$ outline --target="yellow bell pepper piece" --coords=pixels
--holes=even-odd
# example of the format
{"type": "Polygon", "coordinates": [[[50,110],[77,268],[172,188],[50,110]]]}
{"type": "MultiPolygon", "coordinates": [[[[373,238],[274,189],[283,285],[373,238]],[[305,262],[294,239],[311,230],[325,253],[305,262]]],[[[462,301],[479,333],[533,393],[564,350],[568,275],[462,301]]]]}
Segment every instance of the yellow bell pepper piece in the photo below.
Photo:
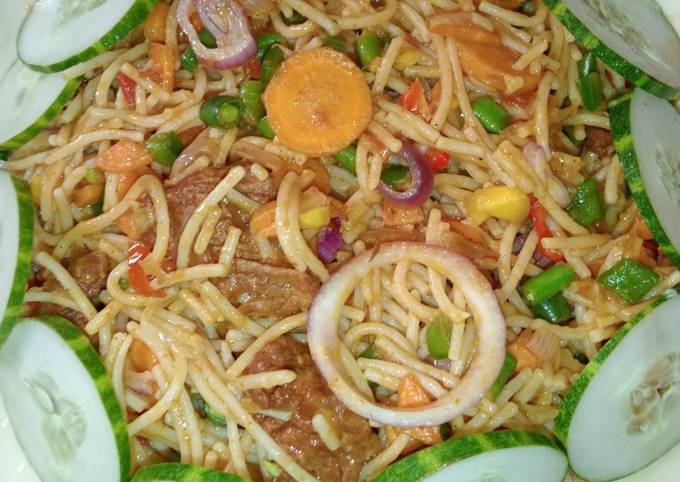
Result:
{"type": "Polygon", "coordinates": [[[401,70],[405,68],[414,66],[418,61],[420,57],[420,53],[418,50],[411,48],[406,48],[398,55],[395,61],[394,65],[396,69],[401,70]]]}
{"type": "Polygon", "coordinates": [[[299,214],[299,221],[301,229],[319,229],[330,223],[331,215],[329,205],[323,205],[299,214]]]}
{"type": "Polygon", "coordinates": [[[465,200],[465,206],[469,216],[475,224],[479,225],[490,217],[496,217],[517,224],[521,223],[528,215],[530,208],[530,201],[528,196],[519,188],[511,188],[504,186],[494,186],[477,190],[465,200]]]}

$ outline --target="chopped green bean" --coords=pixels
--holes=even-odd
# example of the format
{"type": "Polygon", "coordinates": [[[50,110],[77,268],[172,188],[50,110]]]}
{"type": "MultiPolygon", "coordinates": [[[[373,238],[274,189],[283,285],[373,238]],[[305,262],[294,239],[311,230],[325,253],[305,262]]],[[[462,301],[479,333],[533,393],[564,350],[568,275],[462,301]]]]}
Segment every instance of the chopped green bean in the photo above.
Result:
{"type": "Polygon", "coordinates": [[[593,72],[584,77],[578,79],[577,84],[581,97],[583,105],[587,110],[592,111],[597,110],[604,100],[602,89],[601,77],[598,72],[593,72]]]}
{"type": "Polygon", "coordinates": [[[358,355],[362,358],[375,359],[379,359],[380,357],[374,345],[370,345],[358,355]]]}
{"type": "Polygon", "coordinates": [[[536,305],[550,298],[565,289],[574,279],[575,273],[573,268],[563,263],[558,263],[536,276],[530,279],[523,284],[521,288],[521,292],[530,305],[536,305]]]}
{"type": "Polygon", "coordinates": [[[510,353],[506,351],[504,362],[500,371],[496,379],[491,387],[489,392],[492,400],[496,399],[502,390],[503,387],[506,383],[517,365],[517,361],[514,356],[510,353]]]}
{"type": "Polygon", "coordinates": [[[118,284],[120,288],[121,289],[125,291],[129,289],[130,285],[129,281],[126,277],[123,277],[119,278],[118,284]]]}
{"type": "Polygon", "coordinates": [[[245,126],[252,130],[255,130],[260,120],[265,114],[265,108],[261,96],[264,91],[265,84],[261,81],[257,80],[249,80],[242,83],[239,91],[243,106],[243,114],[242,118],[245,126]]]}
{"type": "Polygon", "coordinates": [[[199,32],[199,40],[205,47],[210,48],[217,48],[217,43],[216,39],[212,33],[204,29],[199,32]]]}
{"type": "Polygon", "coordinates": [[[190,394],[190,398],[195,409],[201,416],[208,419],[212,424],[223,427],[227,427],[227,421],[225,417],[219,413],[209,404],[208,404],[198,392],[192,391],[190,394]]]}
{"type": "Polygon", "coordinates": [[[207,125],[214,127],[218,127],[227,129],[235,127],[239,122],[241,118],[243,109],[242,101],[237,97],[220,95],[211,97],[202,104],[199,113],[200,120],[207,125]]]}
{"type": "Polygon", "coordinates": [[[257,53],[258,58],[262,60],[265,55],[274,45],[279,44],[284,44],[284,39],[280,34],[276,33],[264,33],[256,37],[257,53]]]}
{"type": "Polygon", "coordinates": [[[258,123],[258,130],[262,136],[270,140],[274,139],[275,135],[270,125],[267,117],[263,117],[258,123]]]}
{"type": "Polygon", "coordinates": [[[382,172],[381,177],[382,181],[388,186],[393,188],[402,182],[405,181],[409,173],[408,167],[401,165],[390,165],[385,168],[382,172]]]}
{"type": "Polygon", "coordinates": [[[578,69],[579,77],[584,77],[592,73],[596,72],[597,60],[596,55],[592,52],[587,52],[583,57],[578,64],[578,69]]]}
{"type": "Polygon", "coordinates": [[[372,60],[382,54],[384,46],[384,42],[378,35],[372,32],[365,32],[357,37],[355,44],[356,53],[361,65],[364,69],[368,68],[372,60]]]}
{"type": "Polygon", "coordinates": [[[279,63],[284,59],[284,54],[282,49],[276,46],[273,46],[266,52],[262,60],[261,70],[261,74],[260,78],[265,84],[269,82],[273,76],[279,63]]]}
{"type": "Polygon", "coordinates": [[[638,303],[660,280],[660,275],[632,259],[624,259],[602,274],[598,278],[598,282],[603,286],[613,291],[630,304],[638,303]]]}
{"type": "Polygon", "coordinates": [[[472,102],[472,108],[475,115],[488,132],[495,134],[499,133],[509,125],[511,120],[511,116],[506,109],[497,102],[491,96],[484,96],[476,99],[472,102]]]}
{"type": "Polygon", "coordinates": [[[303,23],[308,20],[307,19],[307,18],[295,10],[293,10],[292,15],[288,17],[284,15],[283,18],[284,23],[288,25],[297,25],[303,23]]]}
{"type": "Polygon", "coordinates": [[[100,199],[100,200],[96,202],[90,206],[94,215],[97,216],[101,215],[103,212],[103,199],[100,199]]]}
{"type": "Polygon", "coordinates": [[[193,50],[189,45],[182,54],[180,58],[180,64],[182,68],[188,71],[193,72],[198,68],[198,60],[193,50]]]}
{"type": "Polygon", "coordinates": [[[147,140],[145,147],[151,154],[156,162],[160,164],[168,167],[172,165],[183,149],[183,145],[178,136],[174,131],[156,134],[147,140]]]}
{"type": "Polygon", "coordinates": [[[85,179],[89,184],[102,184],[105,180],[105,176],[102,170],[96,167],[91,167],[93,168],[88,168],[86,172],[85,179]]]}
{"type": "Polygon", "coordinates": [[[356,175],[356,168],[355,164],[356,152],[356,146],[351,145],[340,151],[333,156],[337,162],[339,166],[353,174],[356,175]]]}
{"type": "Polygon", "coordinates": [[[325,38],[323,42],[324,46],[328,47],[341,53],[347,53],[347,46],[341,38],[337,36],[330,36],[325,38]]]}
{"type": "Polygon", "coordinates": [[[562,293],[558,293],[541,302],[530,306],[535,317],[544,319],[545,320],[552,324],[559,324],[573,318],[573,311],[571,306],[562,293]]]}
{"type": "Polygon", "coordinates": [[[606,208],[598,187],[597,181],[593,178],[588,178],[582,182],[572,196],[571,202],[567,210],[569,214],[575,221],[584,226],[590,226],[596,222],[604,218],[606,213],[606,208]]]}
{"type": "Polygon", "coordinates": [[[451,334],[451,321],[447,318],[443,316],[440,316],[431,323],[427,329],[426,336],[427,345],[430,356],[434,359],[444,359],[448,358],[448,354],[451,334]]]}

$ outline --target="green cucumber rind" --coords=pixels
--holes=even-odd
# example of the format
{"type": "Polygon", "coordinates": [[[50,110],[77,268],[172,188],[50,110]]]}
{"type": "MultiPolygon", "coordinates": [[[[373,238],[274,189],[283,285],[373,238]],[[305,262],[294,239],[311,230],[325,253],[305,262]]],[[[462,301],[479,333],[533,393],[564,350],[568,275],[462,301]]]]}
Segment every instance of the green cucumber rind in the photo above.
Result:
{"type": "Polygon", "coordinates": [[[126,420],[120,406],[107,370],[98,354],[94,349],[87,338],[70,322],[63,318],[55,316],[47,316],[23,319],[18,322],[29,321],[37,321],[41,322],[50,328],[65,341],[91,377],[113,430],[118,452],[120,471],[120,482],[126,482],[130,480],[131,462],[131,455],[126,420]]]}
{"type": "Polygon", "coordinates": [[[634,91],[630,91],[617,96],[609,102],[609,109],[612,137],[628,186],[642,216],[654,237],[660,249],[676,266],[680,267],[680,254],[667,235],[658,218],[646,191],[645,185],[643,181],[632,135],[631,120],[631,107],[634,91]]]}
{"type": "Polygon", "coordinates": [[[23,301],[31,266],[33,228],[34,218],[34,208],[29,186],[26,182],[11,175],[11,180],[13,184],[17,201],[19,225],[18,230],[18,248],[16,265],[11,289],[4,315],[0,313],[0,347],[2,346],[19,318],[23,305],[23,301]]]}
{"type": "Polygon", "coordinates": [[[60,93],[44,113],[31,125],[8,140],[0,144],[0,150],[12,151],[17,149],[32,139],[47,127],[57,116],[62,110],[67,103],[71,100],[81,84],[82,78],[75,78],[68,81],[60,93]]]}
{"type": "Polygon", "coordinates": [[[133,477],[132,482],[152,482],[159,481],[190,482],[247,482],[247,480],[235,475],[229,473],[219,472],[198,466],[179,463],[167,463],[148,466],[139,470],[133,477]]]}
{"type": "Polygon", "coordinates": [[[652,77],[620,56],[600,40],[573,14],[562,0],[544,0],[546,5],[563,25],[569,30],[583,47],[592,52],[613,70],[637,86],[658,97],[671,100],[680,94],[680,89],[668,85],[652,77]]]}
{"type": "MultiPolygon", "coordinates": [[[[39,72],[50,73],[60,72],[72,66],[86,61],[108,51],[114,47],[140,24],[145,20],[152,9],[161,0],[136,0],[118,22],[96,42],[82,51],[67,58],[62,61],[48,65],[39,65],[28,63],[19,55],[20,59],[31,69],[39,72]]],[[[22,27],[17,38],[20,38],[23,28],[23,24],[22,27]]]]}
{"type": "Polygon", "coordinates": [[[385,470],[372,479],[372,482],[411,482],[419,480],[443,468],[443,467],[480,454],[494,450],[515,448],[525,446],[542,446],[549,447],[562,452],[560,448],[545,436],[536,433],[520,431],[500,431],[477,434],[451,439],[434,446],[423,449],[392,464],[385,470]]]}
{"type": "Polygon", "coordinates": [[[555,420],[554,433],[564,447],[568,449],[568,438],[570,426],[580,400],[593,379],[609,356],[629,333],[650,313],[657,307],[677,295],[677,291],[671,291],[666,293],[645,308],[635,317],[618,330],[612,338],[600,349],[596,355],[583,369],[562,401],[558,415],[555,420]]]}

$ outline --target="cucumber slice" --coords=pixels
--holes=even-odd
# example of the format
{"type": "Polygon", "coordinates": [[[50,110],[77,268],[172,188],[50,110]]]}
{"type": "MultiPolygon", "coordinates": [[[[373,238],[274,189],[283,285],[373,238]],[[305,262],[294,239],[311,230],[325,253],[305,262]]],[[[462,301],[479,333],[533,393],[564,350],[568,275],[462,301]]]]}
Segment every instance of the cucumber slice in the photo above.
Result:
{"type": "Polygon", "coordinates": [[[617,332],[580,374],[563,401],[555,425],[555,434],[566,447],[571,467],[579,476],[592,481],[610,481],[638,471],[665,453],[680,441],[678,422],[680,418],[680,322],[680,297],[673,291],[665,294],[617,332]]]}
{"type": "Polygon", "coordinates": [[[247,482],[247,480],[232,474],[214,471],[203,467],[178,463],[167,463],[165,464],[152,465],[141,469],[133,477],[132,482],[247,482]]]}
{"type": "Polygon", "coordinates": [[[451,439],[439,444],[419,451],[396,462],[372,479],[373,482],[408,482],[421,481],[436,482],[465,481],[520,482],[561,482],[567,474],[567,459],[564,453],[545,437],[535,433],[516,431],[502,431],[471,435],[461,438],[451,439]]]}
{"type": "Polygon", "coordinates": [[[21,28],[17,42],[17,51],[20,59],[32,69],[43,72],[58,72],[76,64],[90,59],[112,48],[117,44],[142,22],[159,0],[72,0],[66,1],[38,0],[26,18],[21,28]]]}
{"type": "Polygon", "coordinates": [[[677,221],[677,215],[680,204],[680,185],[677,180],[680,170],[680,152],[676,144],[680,138],[680,115],[671,104],[653,96],[639,88],[611,100],[609,107],[612,137],[628,184],[641,214],[662,250],[676,265],[680,267],[680,225],[677,221]]]}
{"type": "Polygon", "coordinates": [[[4,196],[3,206],[0,210],[0,275],[0,347],[15,324],[21,310],[27,282],[31,267],[31,257],[34,211],[29,186],[23,181],[10,175],[7,171],[0,170],[0,191],[4,196]]]}
{"type": "Polygon", "coordinates": [[[129,480],[130,462],[130,450],[125,420],[104,365],[86,337],[73,325],[61,317],[21,319],[14,327],[0,353],[0,388],[9,418],[19,441],[33,466],[43,482],[112,482],[129,480]]]}
{"type": "Polygon", "coordinates": [[[615,71],[634,84],[657,96],[669,99],[675,97],[680,91],[680,39],[655,0],[545,0],[545,4],[552,10],[555,15],[585,48],[593,52],[615,71]]]}
{"type": "Polygon", "coordinates": [[[66,80],[60,75],[47,75],[29,69],[20,60],[16,59],[0,79],[0,91],[4,93],[0,98],[0,150],[15,150],[30,140],[49,125],[71,99],[81,83],[81,79],[66,80]]]}

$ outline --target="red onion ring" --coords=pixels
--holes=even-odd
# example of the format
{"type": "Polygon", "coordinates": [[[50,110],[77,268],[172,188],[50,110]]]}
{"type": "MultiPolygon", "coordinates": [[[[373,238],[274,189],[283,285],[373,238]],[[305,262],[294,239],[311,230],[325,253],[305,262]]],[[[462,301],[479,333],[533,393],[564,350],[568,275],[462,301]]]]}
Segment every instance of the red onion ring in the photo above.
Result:
{"type": "Polygon", "coordinates": [[[217,70],[224,70],[240,66],[256,54],[257,50],[255,41],[251,33],[247,17],[241,5],[236,0],[180,0],[177,9],[177,19],[183,31],[187,36],[196,55],[202,65],[217,70]],[[201,43],[198,33],[194,28],[190,20],[190,15],[194,9],[197,10],[204,27],[214,36],[217,42],[217,48],[207,48],[201,43]]]}
{"type": "Polygon", "coordinates": [[[410,171],[412,182],[408,190],[401,192],[395,190],[387,186],[381,181],[379,188],[381,195],[388,201],[396,205],[404,207],[416,207],[422,205],[431,195],[433,191],[433,174],[426,157],[413,143],[405,142],[399,155],[406,163],[410,171]]]}
{"type": "Polygon", "coordinates": [[[449,421],[480,401],[493,383],[502,367],[505,353],[506,325],[495,295],[488,282],[470,260],[452,251],[439,247],[422,243],[399,242],[381,245],[377,253],[368,251],[345,264],[325,282],[313,302],[308,315],[308,343],[313,359],[333,392],[349,409],[362,416],[376,422],[394,426],[413,426],[436,425],[449,421]],[[350,376],[341,364],[341,341],[337,333],[341,309],[356,285],[374,269],[391,265],[404,260],[410,260],[431,267],[454,282],[461,290],[474,317],[478,330],[478,350],[469,368],[454,389],[430,404],[413,408],[401,408],[379,405],[368,399],[352,384],[350,376]]]}

